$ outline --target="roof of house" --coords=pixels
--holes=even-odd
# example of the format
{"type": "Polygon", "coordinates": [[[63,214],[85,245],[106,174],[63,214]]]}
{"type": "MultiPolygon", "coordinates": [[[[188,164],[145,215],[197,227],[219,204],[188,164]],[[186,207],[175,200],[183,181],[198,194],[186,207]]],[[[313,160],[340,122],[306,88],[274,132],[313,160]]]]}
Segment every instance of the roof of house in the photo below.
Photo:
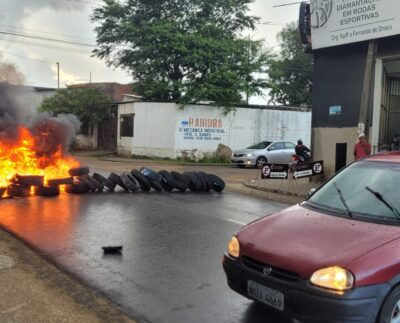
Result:
{"type": "Polygon", "coordinates": [[[134,94],[133,88],[132,84],[122,84],[114,82],[103,82],[101,83],[84,83],[71,85],[68,87],[79,88],[88,88],[88,87],[101,89],[101,91],[111,96],[113,101],[115,102],[119,102],[123,100],[124,95],[129,94],[134,94]]]}
{"type": "Polygon", "coordinates": [[[4,83],[7,86],[11,88],[13,88],[19,90],[33,90],[37,92],[54,91],[58,90],[55,88],[43,87],[24,85],[19,85],[4,83]]]}

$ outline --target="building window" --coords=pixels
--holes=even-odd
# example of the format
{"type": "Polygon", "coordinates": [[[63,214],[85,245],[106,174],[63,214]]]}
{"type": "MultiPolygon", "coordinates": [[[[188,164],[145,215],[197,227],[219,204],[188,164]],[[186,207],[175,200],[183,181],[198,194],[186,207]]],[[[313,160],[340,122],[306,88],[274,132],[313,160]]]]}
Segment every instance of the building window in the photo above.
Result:
{"type": "Polygon", "coordinates": [[[121,118],[121,131],[120,136],[123,137],[133,137],[134,135],[134,114],[130,114],[128,115],[122,115],[121,118]]]}
{"type": "Polygon", "coordinates": [[[92,123],[87,121],[86,121],[84,122],[83,122],[80,129],[79,134],[89,136],[94,134],[94,128],[92,123]]]}

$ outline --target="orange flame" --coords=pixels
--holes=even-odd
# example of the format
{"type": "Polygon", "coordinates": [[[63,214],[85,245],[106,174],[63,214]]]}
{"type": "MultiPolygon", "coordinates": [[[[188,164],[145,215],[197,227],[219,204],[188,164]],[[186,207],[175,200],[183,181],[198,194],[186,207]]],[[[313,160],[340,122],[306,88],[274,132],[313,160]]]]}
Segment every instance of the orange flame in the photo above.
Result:
{"type": "Polygon", "coordinates": [[[58,147],[57,151],[49,156],[47,155],[39,156],[35,147],[37,147],[37,141],[28,129],[24,127],[19,127],[18,132],[18,139],[10,143],[0,142],[0,187],[4,187],[9,185],[11,180],[16,174],[23,175],[38,175],[45,176],[45,180],[63,178],[69,177],[68,171],[70,168],[79,167],[79,162],[70,156],[65,156],[61,146],[58,147]]]}

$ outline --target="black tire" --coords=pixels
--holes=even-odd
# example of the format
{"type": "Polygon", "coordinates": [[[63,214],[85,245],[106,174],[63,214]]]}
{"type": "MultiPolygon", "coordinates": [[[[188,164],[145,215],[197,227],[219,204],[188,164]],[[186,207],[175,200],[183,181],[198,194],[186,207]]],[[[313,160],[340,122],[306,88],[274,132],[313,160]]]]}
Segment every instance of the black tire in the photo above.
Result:
{"type": "Polygon", "coordinates": [[[110,173],[109,177],[108,179],[116,184],[122,188],[126,191],[129,191],[125,184],[122,181],[119,175],[118,175],[114,173],[110,173]]]}
{"type": "Polygon", "coordinates": [[[52,197],[57,196],[61,193],[60,192],[59,186],[49,186],[45,187],[35,187],[35,195],[37,196],[48,197],[52,197]]]}
{"type": "Polygon", "coordinates": [[[261,157],[258,157],[256,161],[255,168],[262,169],[268,161],[267,160],[264,156],[259,156],[261,157]]]}
{"type": "Polygon", "coordinates": [[[177,179],[170,173],[167,172],[168,174],[169,179],[168,180],[173,183],[174,187],[178,190],[182,192],[184,192],[188,189],[188,185],[187,183],[177,179]]]}
{"type": "Polygon", "coordinates": [[[76,194],[84,194],[89,192],[89,187],[83,183],[79,182],[80,183],[75,183],[70,185],[66,185],[66,191],[67,193],[76,194]]]}
{"type": "Polygon", "coordinates": [[[184,172],[183,174],[187,175],[191,180],[189,185],[188,187],[191,191],[196,192],[198,192],[202,190],[203,186],[201,179],[200,180],[199,175],[194,172],[184,172]]]}
{"type": "Polygon", "coordinates": [[[199,171],[198,174],[202,180],[205,187],[205,191],[208,192],[210,191],[213,185],[213,183],[210,179],[208,175],[208,174],[205,173],[201,171],[199,171]]]}
{"type": "Polygon", "coordinates": [[[130,173],[127,173],[127,177],[138,187],[139,190],[140,188],[140,184],[138,180],[130,173]]]}
{"type": "Polygon", "coordinates": [[[380,311],[379,316],[377,320],[377,323],[390,323],[394,317],[392,316],[394,315],[398,315],[395,317],[400,317],[400,309],[398,305],[398,303],[400,300],[400,286],[398,285],[389,293],[384,302],[380,311]]]}
{"type": "Polygon", "coordinates": [[[162,179],[162,175],[148,168],[141,168],[140,172],[147,178],[152,181],[154,181],[160,183],[162,179]]]}
{"type": "Polygon", "coordinates": [[[115,189],[116,185],[117,184],[109,180],[105,177],[97,173],[94,173],[93,175],[93,179],[94,178],[101,183],[111,191],[115,189]]]}
{"type": "Polygon", "coordinates": [[[84,184],[88,187],[90,191],[95,192],[97,191],[97,189],[96,185],[91,182],[88,178],[84,176],[81,176],[77,178],[80,183],[84,184]]]}
{"type": "Polygon", "coordinates": [[[138,192],[139,188],[139,187],[134,181],[133,182],[131,178],[132,176],[128,173],[124,173],[120,175],[120,177],[125,186],[130,190],[128,191],[134,192],[138,192]]]}
{"type": "Polygon", "coordinates": [[[221,178],[216,175],[212,174],[207,175],[212,183],[212,190],[216,191],[217,192],[222,192],[225,188],[225,183],[221,178]]]}
{"type": "Polygon", "coordinates": [[[185,183],[188,187],[191,181],[190,177],[188,175],[179,173],[177,172],[172,171],[171,173],[172,177],[176,180],[185,183]]]}
{"type": "Polygon", "coordinates": [[[182,192],[184,192],[188,189],[188,185],[186,183],[179,181],[175,181],[175,185],[176,189],[177,189],[182,192]]]}
{"type": "Polygon", "coordinates": [[[166,192],[170,192],[174,190],[175,188],[175,181],[174,179],[168,171],[162,170],[158,173],[162,176],[161,184],[163,188],[166,192]],[[169,178],[170,180],[170,181],[168,180],[169,178]]]}
{"type": "Polygon", "coordinates": [[[24,175],[19,175],[17,174],[14,179],[15,184],[16,184],[24,186],[44,186],[44,176],[24,175]]]}
{"type": "Polygon", "coordinates": [[[148,179],[151,186],[154,190],[158,192],[162,192],[163,190],[163,188],[160,182],[149,179],[148,179]]]}
{"type": "Polygon", "coordinates": [[[67,177],[69,178],[57,179],[51,179],[47,181],[47,185],[49,186],[53,186],[68,185],[73,184],[73,177],[67,177]]]}
{"type": "Polygon", "coordinates": [[[11,197],[26,197],[30,196],[30,187],[23,186],[19,185],[9,185],[7,189],[7,195],[11,197]]]}
{"type": "Polygon", "coordinates": [[[139,182],[140,186],[140,187],[143,191],[148,192],[151,190],[151,186],[149,182],[145,176],[139,171],[134,169],[134,170],[131,171],[131,175],[139,182]]]}
{"type": "Polygon", "coordinates": [[[90,171],[89,167],[85,166],[84,167],[74,168],[70,169],[68,172],[70,176],[81,176],[88,175],[90,171]]]}

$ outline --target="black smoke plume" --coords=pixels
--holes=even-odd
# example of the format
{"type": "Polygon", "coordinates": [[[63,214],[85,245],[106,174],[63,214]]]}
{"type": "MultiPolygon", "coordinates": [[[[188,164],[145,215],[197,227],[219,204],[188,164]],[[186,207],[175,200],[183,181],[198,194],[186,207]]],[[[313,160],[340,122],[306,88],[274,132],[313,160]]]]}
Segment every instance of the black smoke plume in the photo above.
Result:
{"type": "Polygon", "coordinates": [[[35,151],[38,157],[47,156],[51,156],[61,148],[63,153],[67,152],[69,146],[79,130],[81,125],[80,121],[75,115],[69,114],[64,114],[56,116],[52,116],[48,113],[39,113],[31,120],[25,120],[23,111],[24,107],[17,105],[15,98],[19,95],[23,95],[23,92],[18,92],[18,87],[3,83],[0,83],[0,142],[10,145],[17,143],[20,126],[27,127],[35,140],[35,151]]]}

